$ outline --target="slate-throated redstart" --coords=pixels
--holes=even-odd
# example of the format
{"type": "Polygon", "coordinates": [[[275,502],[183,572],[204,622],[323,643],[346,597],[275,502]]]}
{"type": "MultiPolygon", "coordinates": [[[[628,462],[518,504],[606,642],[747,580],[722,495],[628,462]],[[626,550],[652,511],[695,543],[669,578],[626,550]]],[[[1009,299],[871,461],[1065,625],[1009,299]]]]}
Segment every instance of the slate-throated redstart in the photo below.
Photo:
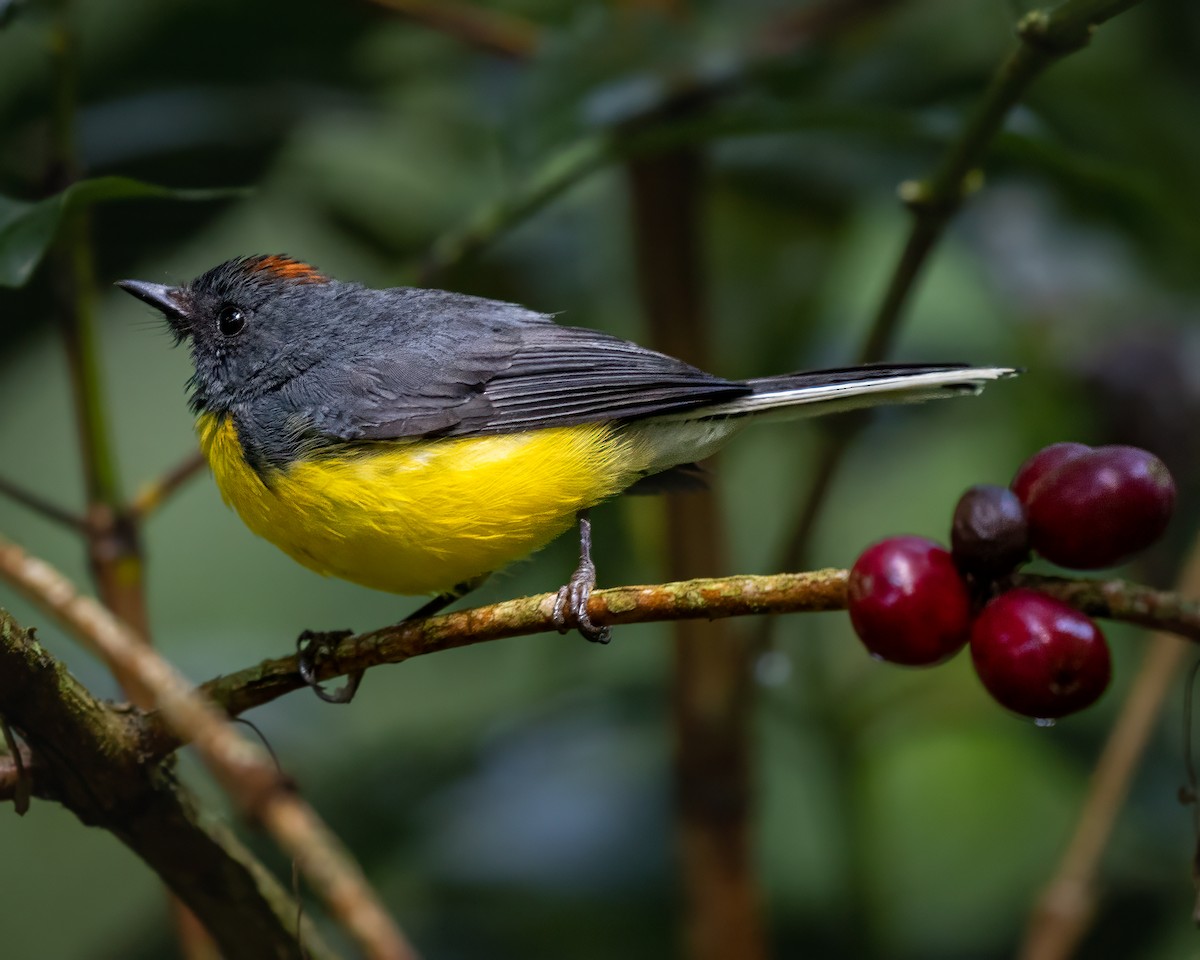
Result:
{"type": "Polygon", "coordinates": [[[976,392],[984,382],[1010,375],[1008,368],[949,365],[878,365],[730,381],[608,334],[558,324],[550,317],[516,305],[431,289],[375,289],[335,280],[288,256],[272,255],[229,260],[181,287],[128,280],[118,286],[163,312],[178,340],[189,339],[195,371],[190,383],[200,442],[222,495],[251,529],[312,570],[399,594],[440,594],[417,613],[425,616],[450,603],[492,572],[544,545],[579,520],[582,562],[559,594],[554,619],[596,641],[608,636],[588,618],[587,601],[595,582],[587,508],[624,491],[655,491],[688,482],[697,461],[712,454],[750,420],[807,416],[876,404],[976,392]]]}

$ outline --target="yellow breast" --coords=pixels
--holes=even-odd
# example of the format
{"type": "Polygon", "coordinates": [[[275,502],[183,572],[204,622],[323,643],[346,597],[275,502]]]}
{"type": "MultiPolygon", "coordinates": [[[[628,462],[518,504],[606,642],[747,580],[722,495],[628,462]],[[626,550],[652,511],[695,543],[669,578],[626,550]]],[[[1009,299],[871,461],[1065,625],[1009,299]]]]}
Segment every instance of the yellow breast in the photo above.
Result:
{"type": "Polygon", "coordinates": [[[437,592],[496,569],[543,546],[570,526],[577,512],[619,492],[637,476],[627,444],[602,424],[475,438],[347,444],[337,453],[320,453],[260,475],[246,463],[232,418],[205,414],[197,422],[200,441],[224,500],[236,510],[248,527],[309,568],[381,590],[405,594],[437,592]]]}

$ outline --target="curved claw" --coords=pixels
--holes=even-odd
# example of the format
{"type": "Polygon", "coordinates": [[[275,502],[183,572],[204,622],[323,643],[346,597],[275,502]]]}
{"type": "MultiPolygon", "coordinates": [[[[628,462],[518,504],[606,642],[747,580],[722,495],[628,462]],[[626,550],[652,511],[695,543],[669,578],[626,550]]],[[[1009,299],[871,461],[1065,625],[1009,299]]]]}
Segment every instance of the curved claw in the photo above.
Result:
{"type": "Polygon", "coordinates": [[[575,628],[587,641],[607,644],[611,638],[611,630],[605,626],[598,626],[592,622],[587,608],[591,593],[596,583],[595,565],[589,559],[583,560],[568,582],[559,589],[553,609],[552,620],[561,634],[575,628]]]}
{"type": "Polygon", "coordinates": [[[317,678],[320,661],[329,656],[331,650],[337,643],[354,634],[351,630],[321,632],[304,630],[297,639],[298,671],[301,678],[319,699],[327,703],[342,704],[349,703],[355,695],[363,677],[363,671],[358,671],[348,674],[344,685],[330,693],[326,691],[317,678]]]}

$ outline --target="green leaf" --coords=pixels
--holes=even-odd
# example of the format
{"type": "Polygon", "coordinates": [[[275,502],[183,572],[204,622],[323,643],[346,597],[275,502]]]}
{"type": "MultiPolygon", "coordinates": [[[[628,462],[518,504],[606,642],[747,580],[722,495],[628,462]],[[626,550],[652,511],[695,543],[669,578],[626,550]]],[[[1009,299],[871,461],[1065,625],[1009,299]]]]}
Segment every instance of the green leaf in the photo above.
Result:
{"type": "Polygon", "coordinates": [[[112,176],[79,181],[58,194],[40,201],[31,203],[0,196],[0,286],[19,287],[26,283],[53,243],[62,225],[69,215],[94,204],[116,200],[154,198],[188,201],[203,201],[242,196],[247,191],[231,188],[182,190],[165,187],[123,177],[112,176]]]}

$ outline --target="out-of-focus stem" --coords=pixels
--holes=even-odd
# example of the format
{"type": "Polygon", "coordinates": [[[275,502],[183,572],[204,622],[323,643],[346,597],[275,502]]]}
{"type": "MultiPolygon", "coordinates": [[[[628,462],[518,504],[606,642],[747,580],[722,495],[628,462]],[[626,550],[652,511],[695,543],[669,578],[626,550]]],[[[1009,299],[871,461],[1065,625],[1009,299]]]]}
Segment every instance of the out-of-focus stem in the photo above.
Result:
{"type": "MultiPolygon", "coordinates": [[[[1019,960],[1064,960],[1072,956],[1091,923],[1097,904],[1097,876],[1102,858],[1135,772],[1158,722],[1164,704],[1190,648],[1177,634],[1156,631],[1094,770],[1089,790],[1071,839],[1052,878],[1042,892],[1031,914],[1019,960]]],[[[1196,541],[1177,586],[1183,595],[1200,596],[1200,540],[1196,541]]]]}

